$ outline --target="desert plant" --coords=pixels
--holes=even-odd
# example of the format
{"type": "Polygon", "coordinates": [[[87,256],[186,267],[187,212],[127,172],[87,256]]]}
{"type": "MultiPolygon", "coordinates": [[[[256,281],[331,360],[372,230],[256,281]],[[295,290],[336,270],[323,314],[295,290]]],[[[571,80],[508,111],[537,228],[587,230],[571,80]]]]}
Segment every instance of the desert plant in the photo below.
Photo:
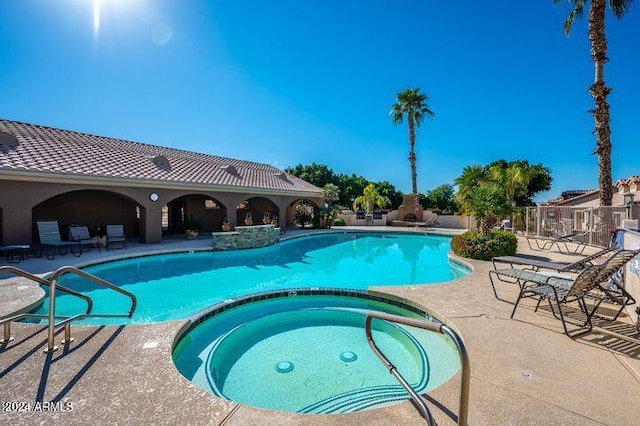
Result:
{"type": "Polygon", "coordinates": [[[202,224],[199,218],[197,218],[192,215],[187,215],[184,220],[182,224],[185,230],[198,231],[202,229],[202,224]]]}
{"type": "Polygon", "coordinates": [[[311,223],[312,223],[313,219],[313,217],[306,209],[300,208],[301,209],[297,209],[295,213],[293,218],[294,222],[298,224],[303,228],[304,228],[306,224],[311,223]]]}
{"type": "Polygon", "coordinates": [[[463,257],[481,260],[491,260],[492,257],[501,256],[510,256],[515,255],[517,247],[517,239],[512,233],[498,230],[494,230],[487,234],[476,231],[469,231],[453,237],[451,241],[451,248],[456,255],[463,257]]]}

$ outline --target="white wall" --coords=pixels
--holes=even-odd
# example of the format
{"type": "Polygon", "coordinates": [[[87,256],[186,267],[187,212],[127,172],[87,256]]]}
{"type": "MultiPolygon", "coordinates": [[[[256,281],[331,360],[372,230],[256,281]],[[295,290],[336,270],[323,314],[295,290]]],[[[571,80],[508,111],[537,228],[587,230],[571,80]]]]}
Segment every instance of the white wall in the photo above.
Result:
{"type": "MultiPolygon", "coordinates": [[[[636,301],[640,301],[640,256],[638,256],[628,263],[625,272],[625,288],[636,301]]],[[[637,250],[640,246],[640,232],[627,231],[624,236],[624,248],[627,249],[637,250]]],[[[635,310],[638,305],[638,302],[634,305],[629,306],[625,309],[635,324],[639,320],[635,310]]]]}

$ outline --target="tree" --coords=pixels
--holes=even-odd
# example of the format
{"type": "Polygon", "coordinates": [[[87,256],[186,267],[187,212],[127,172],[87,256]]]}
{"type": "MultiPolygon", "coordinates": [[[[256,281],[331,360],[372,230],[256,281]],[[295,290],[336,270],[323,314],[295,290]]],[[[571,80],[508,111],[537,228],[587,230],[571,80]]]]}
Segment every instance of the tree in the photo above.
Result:
{"type": "Polygon", "coordinates": [[[389,199],[390,203],[389,207],[392,209],[396,209],[402,204],[403,196],[402,192],[398,191],[395,186],[390,183],[386,181],[383,181],[375,184],[376,188],[381,195],[386,197],[389,199]]]}
{"type": "Polygon", "coordinates": [[[339,199],[339,195],[340,191],[338,187],[332,183],[328,183],[322,187],[323,197],[325,204],[331,205],[335,201],[339,199]]]}
{"type": "MultiPolygon", "coordinates": [[[[590,112],[594,115],[596,142],[596,148],[594,152],[598,157],[599,187],[600,191],[599,196],[601,206],[610,206],[612,202],[613,187],[612,183],[611,160],[610,118],[609,107],[607,97],[612,90],[606,86],[604,79],[604,65],[608,60],[607,55],[607,41],[605,31],[605,19],[607,3],[617,19],[621,19],[631,6],[634,0],[595,0],[591,0],[588,17],[588,32],[591,48],[591,56],[595,66],[595,77],[594,82],[588,89],[594,99],[595,107],[590,112]]],[[[574,21],[582,16],[584,8],[589,0],[567,0],[573,5],[573,9],[565,21],[564,30],[567,36],[569,35],[574,21]]],[[[561,0],[554,0],[554,4],[558,4],[561,0]]]]}
{"type": "Polygon", "coordinates": [[[476,218],[482,231],[487,234],[489,228],[497,218],[513,214],[520,201],[531,202],[523,205],[532,205],[531,197],[538,191],[548,189],[551,182],[550,170],[540,164],[530,166],[528,162],[521,160],[510,162],[503,160],[498,160],[486,166],[474,165],[465,167],[461,175],[454,181],[458,188],[456,198],[460,205],[462,214],[476,218]]]}
{"type": "Polygon", "coordinates": [[[515,200],[516,196],[526,195],[531,178],[528,167],[524,167],[518,164],[511,163],[504,166],[498,165],[489,165],[487,168],[487,172],[489,179],[502,187],[505,193],[506,198],[513,207],[515,207],[515,200]]]}
{"type": "Polygon", "coordinates": [[[487,173],[485,167],[478,164],[464,167],[462,174],[453,181],[458,188],[456,195],[457,201],[461,204],[463,204],[471,191],[483,182],[487,180],[487,173]]]}
{"type": "Polygon", "coordinates": [[[338,206],[333,205],[333,202],[339,199],[339,188],[330,182],[322,187],[324,205],[315,209],[317,214],[313,217],[318,219],[318,227],[331,228],[339,210],[338,206]]]}
{"type": "Polygon", "coordinates": [[[292,168],[286,168],[285,171],[322,189],[326,184],[331,183],[336,184],[333,170],[322,164],[316,164],[315,162],[310,165],[304,165],[300,164],[292,168]]]}
{"type": "Polygon", "coordinates": [[[337,174],[331,169],[325,165],[313,163],[310,165],[304,165],[300,164],[292,168],[284,169],[289,173],[323,189],[323,193],[327,184],[335,185],[334,192],[337,188],[338,202],[341,206],[350,207],[355,199],[355,198],[362,194],[365,187],[371,183],[375,184],[376,188],[380,194],[389,198],[393,208],[397,208],[402,202],[402,193],[396,189],[393,185],[388,182],[384,181],[378,183],[372,182],[361,176],[341,174],[337,174]]]}
{"type": "Polygon", "coordinates": [[[389,203],[389,199],[379,194],[374,184],[369,184],[364,190],[362,195],[358,196],[353,203],[353,209],[356,210],[360,207],[364,207],[367,212],[371,212],[374,207],[384,208],[389,203]]]}
{"type": "Polygon", "coordinates": [[[430,191],[426,195],[426,201],[424,205],[428,208],[434,208],[442,211],[453,212],[458,209],[454,199],[454,189],[452,185],[448,184],[444,184],[437,187],[430,191]]]}
{"type": "Polygon", "coordinates": [[[495,183],[491,182],[484,182],[472,188],[468,191],[463,203],[461,205],[461,211],[463,216],[472,216],[478,221],[479,229],[484,235],[488,235],[491,228],[499,217],[503,217],[510,214],[512,208],[507,198],[503,189],[495,183]]]}
{"type": "Polygon", "coordinates": [[[521,207],[536,205],[533,199],[540,191],[547,191],[551,188],[552,178],[550,169],[539,164],[528,165],[528,161],[516,161],[524,164],[529,167],[530,180],[528,186],[526,194],[515,197],[515,205],[521,207]]]}
{"type": "Polygon", "coordinates": [[[352,206],[354,199],[363,193],[365,187],[371,183],[368,180],[361,176],[356,176],[355,174],[349,175],[340,174],[336,177],[338,181],[337,185],[341,188],[340,204],[344,206],[352,206]]]}
{"type": "Polygon", "coordinates": [[[415,127],[419,127],[425,117],[429,118],[433,118],[436,114],[427,106],[428,96],[421,93],[419,88],[412,89],[408,88],[396,94],[396,104],[392,105],[390,113],[393,125],[397,125],[401,124],[406,115],[408,125],[410,149],[409,159],[411,168],[412,184],[412,193],[418,197],[416,163],[416,158],[414,150],[415,144],[415,127]]]}

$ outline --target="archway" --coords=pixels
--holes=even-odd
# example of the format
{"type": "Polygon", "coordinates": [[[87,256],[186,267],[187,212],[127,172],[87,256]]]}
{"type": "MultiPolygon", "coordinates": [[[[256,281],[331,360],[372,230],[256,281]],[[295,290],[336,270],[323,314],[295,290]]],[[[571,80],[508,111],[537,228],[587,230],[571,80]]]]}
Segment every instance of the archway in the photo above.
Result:
{"type": "Polygon", "coordinates": [[[279,208],[274,202],[267,198],[263,197],[252,197],[238,204],[236,208],[236,220],[237,225],[243,225],[248,215],[252,216],[253,224],[256,225],[262,225],[265,217],[268,217],[270,221],[273,217],[277,220],[279,216],[279,208]]]}
{"type": "Polygon", "coordinates": [[[310,200],[306,199],[299,199],[292,202],[287,206],[286,219],[286,225],[295,225],[296,223],[294,219],[296,212],[301,209],[307,211],[313,218],[315,209],[318,205],[314,202],[310,200]]]}
{"type": "Polygon", "coordinates": [[[183,233],[185,229],[184,223],[186,219],[192,218],[199,222],[201,231],[220,231],[224,219],[227,218],[227,209],[221,202],[214,198],[206,195],[198,194],[189,194],[177,198],[167,203],[162,209],[162,228],[163,234],[174,234],[183,233]]]}
{"type": "Polygon", "coordinates": [[[32,233],[34,241],[38,235],[37,226],[37,220],[52,219],[57,219],[62,239],[68,239],[68,225],[75,224],[86,225],[91,233],[96,234],[107,224],[123,224],[128,237],[140,237],[140,221],[145,213],[144,207],[127,197],[113,192],[98,190],[78,190],[57,195],[46,200],[32,208],[32,233]]]}

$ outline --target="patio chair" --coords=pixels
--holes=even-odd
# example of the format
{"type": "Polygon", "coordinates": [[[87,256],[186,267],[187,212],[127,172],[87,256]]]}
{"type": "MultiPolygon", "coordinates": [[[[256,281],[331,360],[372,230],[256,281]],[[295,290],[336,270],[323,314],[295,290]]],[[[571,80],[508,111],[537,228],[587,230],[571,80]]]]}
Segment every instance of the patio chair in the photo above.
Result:
{"type": "Polygon", "coordinates": [[[82,252],[79,242],[72,242],[62,241],[59,230],[58,223],[56,220],[38,220],[37,225],[40,243],[40,252],[39,257],[43,248],[46,249],[47,259],[51,260],[55,259],[56,251],[65,256],[70,248],[72,253],[76,257],[81,256],[82,252]],[[77,246],[77,250],[73,249],[77,246]]]}
{"type": "Polygon", "coordinates": [[[356,219],[359,220],[364,220],[366,216],[366,214],[364,210],[358,210],[356,213],[356,219]]]}
{"type": "Polygon", "coordinates": [[[124,229],[124,225],[120,224],[113,224],[109,225],[106,225],[106,249],[109,250],[112,244],[120,244],[123,246],[119,248],[127,249],[127,245],[126,236],[124,229]]]}
{"type": "Polygon", "coordinates": [[[92,245],[98,247],[98,252],[100,249],[97,237],[91,237],[87,226],[81,225],[69,225],[68,232],[69,230],[69,240],[80,243],[80,248],[83,252],[90,251],[92,245]]]}
{"type": "Polygon", "coordinates": [[[591,331],[592,327],[592,318],[603,302],[623,305],[614,318],[618,317],[624,307],[636,302],[623,288],[612,279],[616,274],[620,273],[629,261],[640,254],[640,250],[621,250],[612,255],[606,262],[600,265],[593,265],[586,268],[574,279],[531,272],[521,287],[520,293],[512,311],[511,318],[513,318],[520,301],[525,298],[539,298],[535,310],[537,311],[542,300],[546,299],[554,316],[562,321],[564,331],[568,336],[573,337],[591,331]],[[577,303],[585,318],[584,322],[576,324],[579,328],[570,332],[567,327],[567,316],[562,307],[573,302],[577,303]],[[556,312],[553,302],[559,310],[556,312]]]}

